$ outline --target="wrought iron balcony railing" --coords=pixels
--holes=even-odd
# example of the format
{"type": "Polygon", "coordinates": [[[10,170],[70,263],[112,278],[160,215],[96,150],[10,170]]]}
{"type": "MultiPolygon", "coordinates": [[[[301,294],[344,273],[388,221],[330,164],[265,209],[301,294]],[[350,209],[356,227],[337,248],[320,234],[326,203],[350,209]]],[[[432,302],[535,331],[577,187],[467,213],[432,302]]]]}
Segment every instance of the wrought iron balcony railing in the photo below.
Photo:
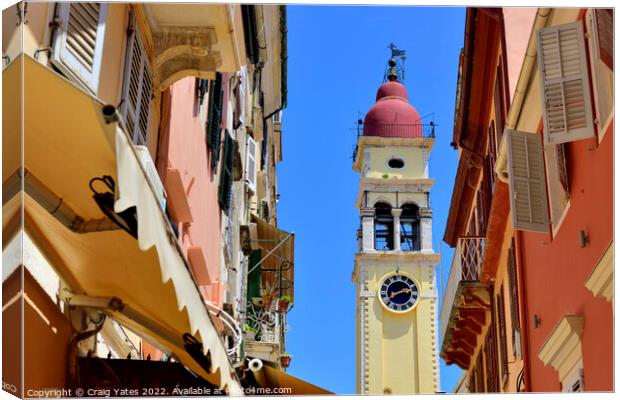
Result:
{"type": "Polygon", "coordinates": [[[479,281],[484,253],[485,237],[464,237],[458,239],[457,246],[455,250],[453,259],[444,296],[440,315],[441,333],[442,339],[445,334],[459,284],[462,280],[472,282],[479,281]]]}
{"type": "Polygon", "coordinates": [[[432,122],[428,124],[381,124],[369,123],[360,125],[360,131],[363,131],[366,136],[398,137],[430,138],[435,138],[435,128],[438,126],[432,122]]]}

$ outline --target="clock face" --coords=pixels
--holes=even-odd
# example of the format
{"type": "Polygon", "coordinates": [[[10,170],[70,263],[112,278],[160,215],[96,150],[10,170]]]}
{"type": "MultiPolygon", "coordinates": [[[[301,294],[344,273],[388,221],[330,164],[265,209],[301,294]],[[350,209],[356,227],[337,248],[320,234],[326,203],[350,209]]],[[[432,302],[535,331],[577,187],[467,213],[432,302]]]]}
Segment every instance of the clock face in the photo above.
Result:
{"type": "Polygon", "coordinates": [[[417,283],[411,278],[405,275],[399,274],[394,274],[387,277],[382,283],[379,289],[379,298],[382,304],[391,311],[401,313],[411,310],[417,303],[419,296],[419,289],[417,283]]]}

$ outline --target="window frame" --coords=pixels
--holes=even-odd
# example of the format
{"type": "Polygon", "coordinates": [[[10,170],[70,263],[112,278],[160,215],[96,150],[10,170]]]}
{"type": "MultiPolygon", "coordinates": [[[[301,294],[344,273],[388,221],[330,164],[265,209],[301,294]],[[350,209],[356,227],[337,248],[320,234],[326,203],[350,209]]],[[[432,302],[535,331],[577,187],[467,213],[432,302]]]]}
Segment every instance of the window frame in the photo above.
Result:
{"type": "Polygon", "coordinates": [[[53,31],[52,35],[51,54],[49,58],[51,63],[55,66],[63,73],[89,92],[96,96],[98,92],[99,81],[101,69],[108,11],[108,3],[102,2],[93,3],[99,5],[99,12],[95,43],[94,48],[92,71],[88,72],[87,68],[83,65],[81,61],[67,49],[67,37],[71,6],[80,3],[60,2],[55,4],[54,18],[54,22],[57,22],[56,27],[53,31]]]}

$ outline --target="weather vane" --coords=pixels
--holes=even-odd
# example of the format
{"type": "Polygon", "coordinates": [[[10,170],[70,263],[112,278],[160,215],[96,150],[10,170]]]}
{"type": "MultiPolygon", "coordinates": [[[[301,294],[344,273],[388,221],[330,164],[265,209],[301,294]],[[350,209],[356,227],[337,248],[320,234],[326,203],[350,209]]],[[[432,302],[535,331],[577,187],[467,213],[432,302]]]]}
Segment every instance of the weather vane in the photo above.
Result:
{"type": "Polygon", "coordinates": [[[387,47],[391,50],[391,57],[388,63],[389,66],[386,72],[384,77],[384,81],[389,80],[396,80],[405,81],[405,69],[406,51],[399,49],[394,43],[390,43],[387,47]]]}

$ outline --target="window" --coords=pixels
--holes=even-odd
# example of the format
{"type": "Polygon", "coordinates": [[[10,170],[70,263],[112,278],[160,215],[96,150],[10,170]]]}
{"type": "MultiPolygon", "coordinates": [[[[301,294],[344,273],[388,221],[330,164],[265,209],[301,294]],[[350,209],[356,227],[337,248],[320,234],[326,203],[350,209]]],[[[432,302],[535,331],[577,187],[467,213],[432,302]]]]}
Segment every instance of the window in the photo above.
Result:
{"type": "Polygon", "coordinates": [[[223,101],[222,74],[218,72],[216,75],[216,79],[210,82],[209,89],[209,98],[207,124],[207,145],[210,153],[211,165],[214,174],[217,172],[217,165],[219,160],[221,141],[222,109],[223,101]]]}
{"type": "Polygon", "coordinates": [[[494,99],[495,119],[494,123],[496,130],[497,128],[498,136],[497,143],[501,143],[507,111],[506,110],[505,91],[503,75],[503,63],[501,57],[496,70],[496,77],[494,95],[494,99]]]}
{"type": "Polygon", "coordinates": [[[405,165],[405,163],[403,159],[399,158],[392,158],[388,161],[388,165],[390,168],[397,169],[402,169],[405,165]]]}
{"type": "Polygon", "coordinates": [[[502,285],[496,298],[498,314],[497,316],[499,321],[499,335],[500,355],[501,361],[502,381],[503,385],[508,377],[508,355],[507,346],[506,325],[504,295],[504,289],[503,285],[502,285]]]}
{"type": "Polygon", "coordinates": [[[562,392],[585,392],[583,377],[583,363],[581,358],[577,363],[567,375],[562,382],[562,392]]]}
{"type": "Polygon", "coordinates": [[[400,237],[401,241],[400,246],[400,250],[405,251],[419,251],[421,246],[420,241],[420,220],[418,207],[414,204],[406,204],[402,206],[402,213],[400,217],[400,230],[401,232],[400,237]]]}
{"type": "Polygon", "coordinates": [[[85,85],[90,91],[96,94],[98,89],[99,75],[101,64],[105,31],[105,24],[107,13],[107,3],[57,3],[56,20],[58,24],[53,34],[51,61],[56,67],[66,75],[85,85]]]}
{"type": "Polygon", "coordinates": [[[375,205],[375,249],[380,251],[391,250],[394,248],[393,243],[393,218],[391,212],[391,206],[382,202],[380,202],[375,205]]]}
{"type": "Polygon", "coordinates": [[[482,355],[482,351],[480,351],[477,358],[476,364],[475,375],[476,375],[475,380],[475,387],[477,392],[484,392],[485,385],[484,378],[484,367],[482,355]]]}
{"type": "Polygon", "coordinates": [[[224,155],[220,177],[218,200],[220,207],[227,215],[229,211],[232,203],[233,163],[234,165],[235,146],[234,142],[227,129],[225,132],[224,155]]]}
{"type": "Polygon", "coordinates": [[[256,192],[256,179],[257,175],[256,164],[256,144],[254,140],[251,136],[247,135],[246,138],[246,146],[245,153],[246,157],[245,170],[245,181],[252,192],[256,192]]]}
{"type": "Polygon", "coordinates": [[[125,122],[126,127],[132,139],[133,143],[143,145],[147,144],[150,109],[153,92],[153,86],[152,75],[147,54],[144,47],[142,39],[132,14],[130,25],[131,27],[128,42],[123,85],[121,112],[125,122]]]}
{"type": "Polygon", "coordinates": [[[491,322],[485,338],[484,347],[487,383],[486,388],[488,393],[494,393],[499,392],[498,356],[496,334],[495,328],[496,326],[495,311],[492,306],[491,313],[491,322]]]}
{"type": "Polygon", "coordinates": [[[610,9],[589,9],[586,15],[586,29],[588,33],[588,42],[590,57],[590,65],[592,78],[592,82],[594,89],[595,109],[599,135],[599,140],[602,138],[608,125],[613,108],[613,11],[610,9]]]}
{"type": "Polygon", "coordinates": [[[565,144],[559,144],[557,145],[549,145],[544,148],[545,162],[547,182],[547,190],[549,197],[549,201],[550,219],[554,233],[559,226],[566,211],[569,201],[569,189],[565,150],[565,144]]]}
{"type": "Polygon", "coordinates": [[[581,20],[572,23],[541,29],[537,32],[538,58],[538,64],[543,104],[544,138],[545,145],[563,143],[593,137],[594,131],[588,74],[587,68],[583,27],[581,20]]]}
{"type": "Polygon", "coordinates": [[[512,334],[513,352],[514,355],[520,358],[521,353],[520,344],[520,325],[519,316],[518,293],[517,278],[514,239],[511,240],[511,245],[508,252],[507,267],[509,278],[510,305],[511,313],[512,334]]]}

